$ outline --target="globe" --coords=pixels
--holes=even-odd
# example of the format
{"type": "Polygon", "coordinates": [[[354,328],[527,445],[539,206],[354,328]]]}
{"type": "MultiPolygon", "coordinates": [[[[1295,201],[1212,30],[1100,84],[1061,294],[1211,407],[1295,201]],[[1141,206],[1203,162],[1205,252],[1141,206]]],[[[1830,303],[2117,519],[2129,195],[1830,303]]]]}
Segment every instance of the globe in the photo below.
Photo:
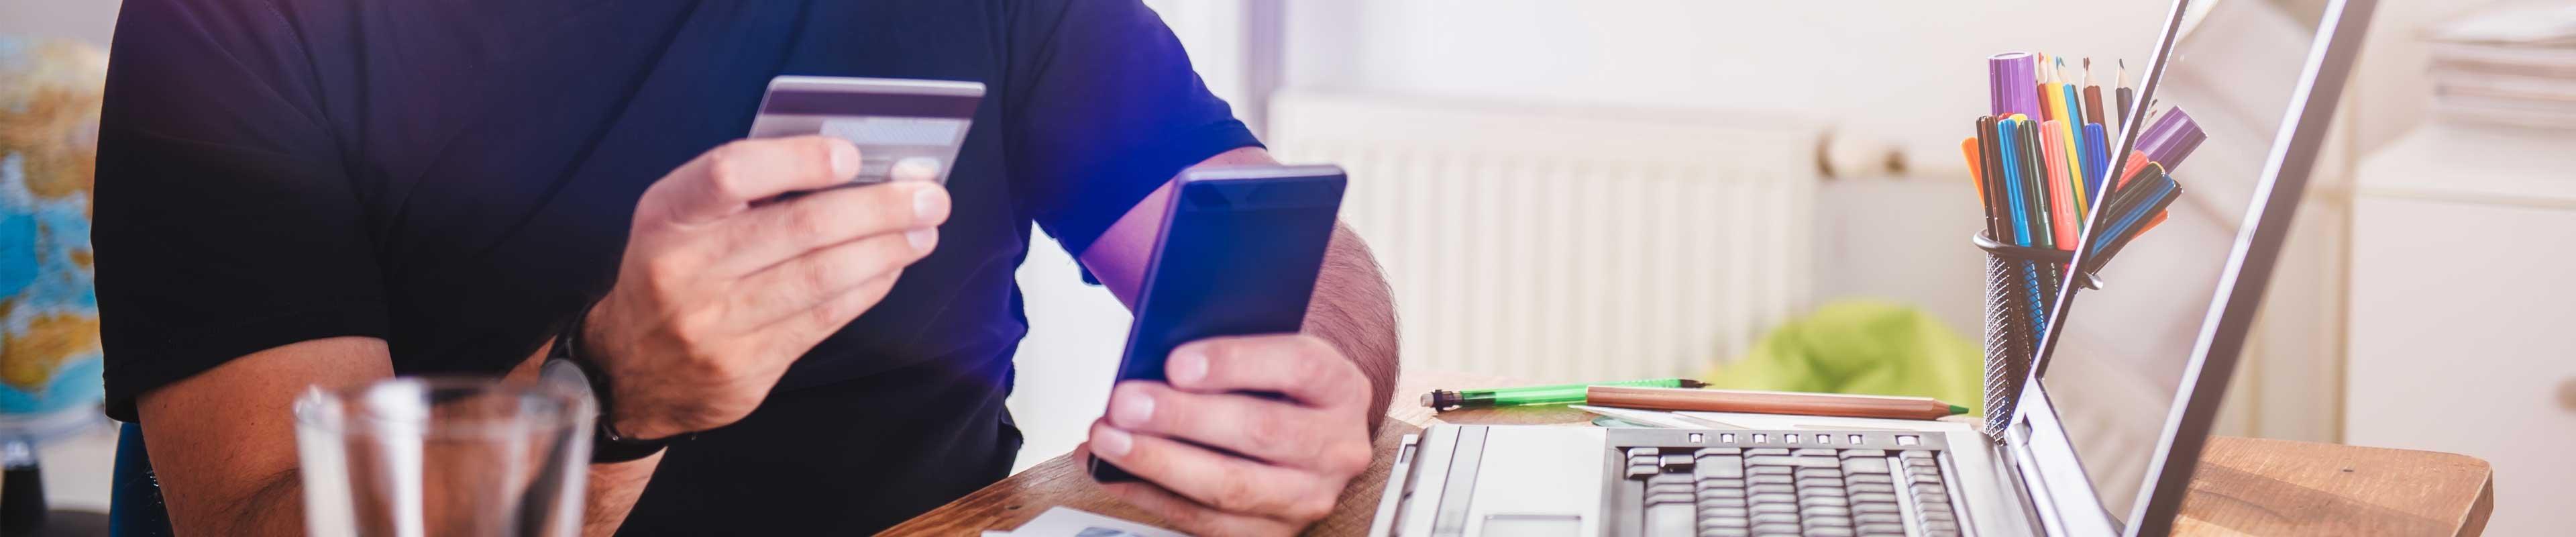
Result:
{"type": "Polygon", "coordinates": [[[107,55],[93,46],[71,41],[0,37],[0,436],[44,436],[45,423],[94,422],[102,396],[102,364],[89,237],[96,136],[107,55]]]}

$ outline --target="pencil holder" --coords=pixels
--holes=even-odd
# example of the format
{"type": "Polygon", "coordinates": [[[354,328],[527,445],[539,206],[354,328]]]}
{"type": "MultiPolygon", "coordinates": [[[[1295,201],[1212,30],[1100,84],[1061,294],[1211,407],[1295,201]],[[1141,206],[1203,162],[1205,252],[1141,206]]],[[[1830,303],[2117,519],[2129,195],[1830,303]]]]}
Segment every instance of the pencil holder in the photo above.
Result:
{"type": "MultiPolygon", "coordinates": [[[[2063,270],[2072,259],[2071,251],[2008,245],[1993,241],[1982,232],[1972,237],[1972,243],[1987,253],[1985,285],[1983,404],[1985,418],[1981,429],[1989,436],[2000,438],[2011,417],[2023,383],[2027,380],[2040,335],[2044,333],[2048,309],[2055,301],[2063,270]]],[[[2087,273],[2083,286],[2098,289],[2100,284],[2097,277],[2087,273]]]]}

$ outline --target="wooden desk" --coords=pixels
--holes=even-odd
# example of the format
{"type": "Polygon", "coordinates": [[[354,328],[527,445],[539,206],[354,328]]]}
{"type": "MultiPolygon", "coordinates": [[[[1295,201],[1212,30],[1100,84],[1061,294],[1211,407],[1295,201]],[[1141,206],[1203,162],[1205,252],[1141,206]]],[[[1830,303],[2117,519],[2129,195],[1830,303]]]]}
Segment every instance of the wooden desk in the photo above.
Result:
{"type": "MultiPolygon", "coordinates": [[[[2454,454],[2220,436],[2208,444],[2175,530],[2177,534],[2334,535],[2479,535],[2493,507],[2491,470],[2483,460],[2454,454]]],[[[895,535],[973,535],[982,530],[1014,528],[1052,507],[1065,506],[1160,525],[1161,521],[1100,492],[1079,464],[1063,454],[886,531],[895,535]]],[[[1451,412],[1435,415],[1410,399],[1434,388],[1520,384],[1496,377],[1434,372],[1409,372],[1399,383],[1397,402],[1376,436],[1381,460],[1344,490],[1339,509],[1308,532],[1320,535],[1365,534],[1392,464],[1386,456],[1401,437],[1434,422],[1466,424],[1559,424],[1587,422],[1591,414],[1558,406],[1451,412]]]]}

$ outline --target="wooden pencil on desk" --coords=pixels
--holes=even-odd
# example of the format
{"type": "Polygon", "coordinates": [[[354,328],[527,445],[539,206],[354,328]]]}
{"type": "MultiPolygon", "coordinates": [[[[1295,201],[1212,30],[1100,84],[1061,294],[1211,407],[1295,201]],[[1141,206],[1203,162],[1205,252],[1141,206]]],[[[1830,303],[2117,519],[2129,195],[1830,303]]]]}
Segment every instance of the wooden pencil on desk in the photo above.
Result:
{"type": "Polygon", "coordinates": [[[1942,402],[1932,398],[1733,390],[1592,386],[1587,390],[1586,405],[1654,410],[1759,413],[1846,417],[1930,420],[1968,412],[1967,408],[1942,402]]]}

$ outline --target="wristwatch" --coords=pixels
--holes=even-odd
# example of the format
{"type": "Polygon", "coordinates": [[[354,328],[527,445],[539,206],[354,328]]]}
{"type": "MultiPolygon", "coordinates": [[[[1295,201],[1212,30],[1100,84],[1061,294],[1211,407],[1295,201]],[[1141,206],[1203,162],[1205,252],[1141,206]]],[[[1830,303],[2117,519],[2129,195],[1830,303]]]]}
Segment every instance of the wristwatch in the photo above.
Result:
{"type": "Polygon", "coordinates": [[[671,439],[638,439],[618,432],[614,426],[613,403],[610,380],[604,369],[579,350],[581,346],[580,335],[590,308],[586,306],[555,336],[547,358],[541,366],[539,374],[540,383],[557,386],[587,394],[593,401],[598,412],[593,429],[591,463],[614,463],[634,461],[658,453],[670,443],[671,439]]]}

